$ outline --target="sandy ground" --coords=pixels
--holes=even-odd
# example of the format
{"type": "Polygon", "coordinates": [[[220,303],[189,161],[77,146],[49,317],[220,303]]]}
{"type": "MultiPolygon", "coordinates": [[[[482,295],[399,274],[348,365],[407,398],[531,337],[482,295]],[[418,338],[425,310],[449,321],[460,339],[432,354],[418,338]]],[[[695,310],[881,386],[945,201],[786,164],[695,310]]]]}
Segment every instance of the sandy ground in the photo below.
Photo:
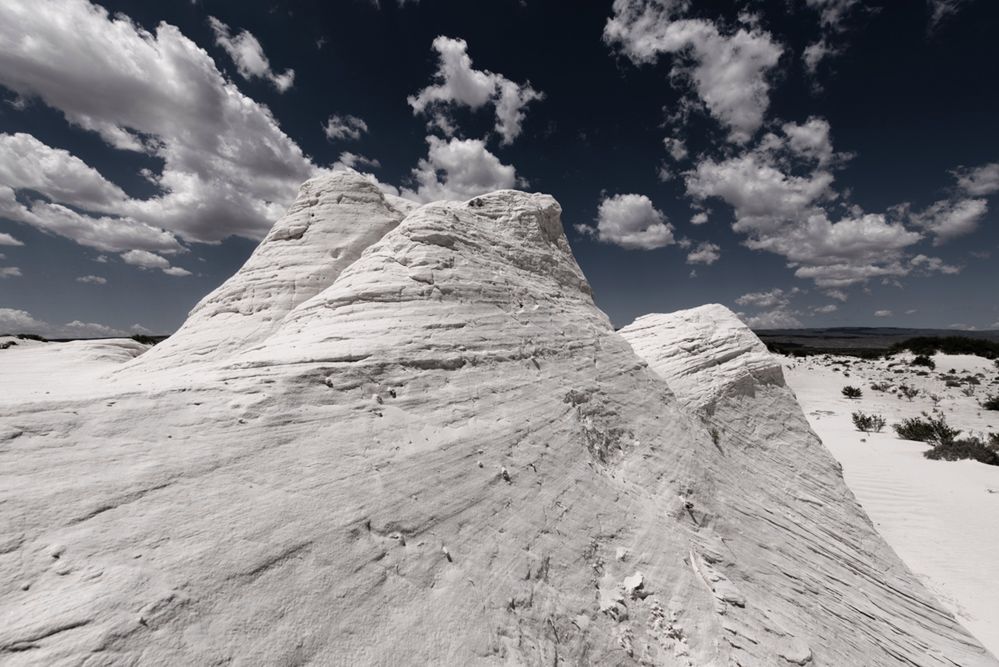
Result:
{"type": "Polygon", "coordinates": [[[994,576],[999,557],[999,467],[969,461],[951,462],[927,460],[922,454],[925,445],[897,438],[890,424],[935,408],[945,415],[949,424],[968,433],[999,432],[999,412],[983,410],[980,405],[985,396],[999,394],[999,369],[989,360],[967,355],[935,355],[936,369],[923,376],[917,373],[926,369],[908,365],[909,356],[900,355],[891,360],[870,361],[839,357],[785,358],[786,379],[797,395],[811,425],[843,467],[846,480],[879,531],[911,569],[986,647],[999,656],[999,577],[994,576]],[[881,434],[863,434],[854,429],[850,414],[856,410],[885,416],[889,423],[881,434]],[[871,390],[871,384],[885,382],[917,388],[920,394],[910,401],[893,393],[871,390]],[[854,401],[843,397],[840,390],[848,384],[863,389],[863,397],[854,401]],[[942,375],[956,375],[962,386],[948,388],[942,375]],[[978,386],[967,382],[968,375],[978,378],[978,386]]]}
{"type": "Polygon", "coordinates": [[[17,343],[0,351],[0,361],[3,365],[2,378],[8,390],[0,392],[0,405],[86,396],[93,393],[95,384],[102,382],[102,377],[123,363],[146,351],[149,347],[129,339],[109,339],[83,340],[64,343],[49,343],[0,335],[0,345],[11,342],[17,343]]]}

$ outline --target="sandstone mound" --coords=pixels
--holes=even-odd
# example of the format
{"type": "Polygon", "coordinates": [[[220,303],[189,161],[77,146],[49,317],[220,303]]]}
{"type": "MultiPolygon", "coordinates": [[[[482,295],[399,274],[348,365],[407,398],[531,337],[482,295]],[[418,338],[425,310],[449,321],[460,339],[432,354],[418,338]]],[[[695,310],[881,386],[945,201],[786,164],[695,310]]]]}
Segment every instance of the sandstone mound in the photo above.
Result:
{"type": "Polygon", "coordinates": [[[376,186],[351,172],[337,171],[310,180],[303,184],[295,201],[282,219],[278,221],[238,272],[197,304],[182,327],[173,335],[144,356],[141,366],[146,369],[181,364],[190,365],[203,360],[219,360],[259,342],[280,325],[286,315],[297,306],[327,287],[372,244],[397,225],[405,215],[402,206],[390,204],[376,186]]]}
{"type": "MultiPolygon", "coordinates": [[[[326,271],[318,260],[302,273],[317,277],[299,296],[267,294],[268,308],[246,307],[238,315],[254,335],[222,336],[203,302],[170,347],[128,363],[89,401],[58,399],[0,410],[0,420],[19,434],[0,444],[0,657],[13,664],[665,664],[996,664],[927,594],[872,530],[786,388],[763,369],[733,393],[728,378],[685,372],[688,388],[702,375],[710,390],[670,389],[651,358],[651,370],[595,306],[562,231],[559,205],[550,197],[503,190],[462,203],[432,203],[397,219],[356,174],[307,185],[322,202],[327,188],[356,189],[379,217],[343,263],[326,271]],[[687,400],[696,393],[710,398],[711,412],[687,400]],[[766,416],[767,405],[791,413],[785,420],[766,416]]],[[[311,224],[359,230],[357,216],[338,217],[346,197],[311,224]]],[[[247,266],[271,285],[296,285],[281,270],[267,275],[260,250],[247,266]]],[[[675,366],[713,368],[710,348],[683,354],[702,357],[675,366]]],[[[241,270],[227,285],[253,283],[241,270]]]]}

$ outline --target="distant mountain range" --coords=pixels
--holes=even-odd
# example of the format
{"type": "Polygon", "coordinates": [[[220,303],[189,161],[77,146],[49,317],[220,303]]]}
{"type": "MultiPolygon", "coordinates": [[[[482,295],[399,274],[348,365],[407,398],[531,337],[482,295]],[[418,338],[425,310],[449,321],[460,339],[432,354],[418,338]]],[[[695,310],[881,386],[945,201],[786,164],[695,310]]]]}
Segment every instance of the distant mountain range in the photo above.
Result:
{"type": "Polygon", "coordinates": [[[887,327],[833,327],[827,328],[792,329],[763,329],[754,331],[771,350],[813,352],[841,352],[878,351],[887,349],[896,344],[915,337],[949,337],[958,336],[999,342],[999,330],[981,331],[970,331],[947,329],[930,329],[887,327]]]}

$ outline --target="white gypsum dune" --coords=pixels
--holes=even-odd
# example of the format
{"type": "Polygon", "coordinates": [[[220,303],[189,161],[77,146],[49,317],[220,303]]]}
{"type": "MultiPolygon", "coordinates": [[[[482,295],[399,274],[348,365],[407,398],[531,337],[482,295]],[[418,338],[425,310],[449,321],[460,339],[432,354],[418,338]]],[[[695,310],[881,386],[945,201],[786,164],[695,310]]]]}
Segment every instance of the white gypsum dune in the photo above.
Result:
{"type": "Polygon", "coordinates": [[[966,355],[935,354],[935,370],[910,364],[913,355],[905,353],[885,360],[830,356],[784,359],[788,383],[793,387],[811,425],[844,468],[845,479],[885,539],[934,595],[993,653],[999,652],[999,581],[987,574],[999,559],[999,468],[974,461],[941,461],[924,458],[925,443],[899,439],[890,425],[936,410],[965,435],[999,432],[999,413],[982,409],[981,402],[997,393],[995,380],[997,368],[992,360],[966,355]],[[854,411],[882,415],[889,422],[882,433],[861,433],[855,429],[850,416],[854,411]],[[840,393],[844,385],[856,386],[864,391],[861,399],[849,400],[840,393]],[[900,395],[900,384],[916,390],[915,396],[900,395]]]}
{"type": "MultiPolygon", "coordinates": [[[[706,374],[714,346],[677,345],[691,371],[673,392],[596,308],[562,231],[559,206],[551,197],[504,190],[463,202],[438,202],[407,213],[387,203],[363,177],[346,171],[308,183],[289,215],[312,221],[302,234],[271,234],[242,271],[204,300],[170,344],[126,363],[93,383],[92,396],[52,393],[0,406],[0,649],[5,664],[653,664],[996,665],[996,661],[926,592],[874,531],[776,371],[744,380],[706,374]],[[314,236],[319,247],[283,253],[281,244],[305,241],[316,224],[331,231],[314,236]],[[266,270],[266,257],[285,257],[287,269],[266,270]],[[332,249],[348,247],[352,260],[337,264],[332,249]]],[[[724,363],[747,363],[756,348],[744,339],[724,363]]],[[[733,328],[731,313],[714,309],[711,321],[733,328]]],[[[695,319],[685,342],[706,328],[695,319]]]]}

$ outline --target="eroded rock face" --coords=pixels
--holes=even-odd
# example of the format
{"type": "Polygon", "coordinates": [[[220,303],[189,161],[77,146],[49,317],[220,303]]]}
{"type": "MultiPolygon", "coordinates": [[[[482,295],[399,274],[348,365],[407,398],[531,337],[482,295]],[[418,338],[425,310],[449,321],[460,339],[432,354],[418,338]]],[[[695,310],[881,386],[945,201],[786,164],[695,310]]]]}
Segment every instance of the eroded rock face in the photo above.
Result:
{"type": "Polygon", "coordinates": [[[278,327],[290,311],[333,283],[342,271],[358,259],[363,251],[400,223],[404,215],[404,206],[395,201],[390,204],[378,188],[355,172],[345,170],[327,173],[305,182],[285,216],[277,222],[239,271],[195,306],[182,328],[146,355],[138,365],[145,370],[219,360],[259,343],[278,327]]]}
{"type": "MultiPolygon", "coordinates": [[[[257,327],[258,309],[241,314],[256,330],[191,368],[183,360],[206,346],[193,325],[158,357],[129,362],[85,401],[67,397],[0,409],[0,434],[18,432],[16,440],[0,445],[0,656],[13,664],[89,663],[544,664],[894,664],[905,657],[917,664],[994,664],[972,638],[934,604],[877,537],[845,488],[834,464],[795,422],[778,433],[753,402],[780,384],[715,400],[714,418],[677,398],[597,309],[562,232],[558,204],[548,196],[503,191],[464,202],[427,204],[394,223],[387,207],[384,233],[304,299],[279,299],[283,315],[257,327]],[[711,436],[716,424],[732,428],[717,445],[711,436]],[[740,406],[757,411],[714,423],[740,406]]],[[[331,206],[323,225],[353,224],[331,206]]]]}
{"type": "Polygon", "coordinates": [[[718,304],[710,304],[696,308],[668,314],[651,314],[640,317],[620,331],[640,357],[646,360],[655,371],[665,378],[681,403],[693,410],[710,410],[719,397],[731,393],[752,392],[760,385],[785,385],[780,365],[754,333],[728,309],[718,304]]]}
{"type": "MultiPolygon", "coordinates": [[[[714,304],[673,313],[645,315],[619,332],[666,382],[681,403],[707,427],[720,458],[710,476],[723,488],[712,524],[699,532],[709,553],[713,533],[721,539],[715,544],[731,546],[730,530],[750,536],[766,532],[761,523],[777,529],[772,543],[756,543],[757,556],[749,560],[721,547],[715,552],[727,569],[719,595],[731,595],[733,582],[742,598],[770,610],[797,608],[803,616],[798,648],[782,657],[794,664],[858,664],[924,664],[949,663],[995,664],[994,658],[978,647],[963,656],[961,646],[969,641],[950,616],[915,579],[877,534],[844,483],[839,466],[812,431],[792,391],[786,386],[780,365],[753,332],[726,307],[714,304]],[[924,651],[919,647],[926,633],[955,642],[924,651]],[[769,563],[770,573],[745,564],[758,558],[769,563]],[[851,616],[854,628],[829,631],[851,616]],[[868,656],[862,659],[865,641],[873,645],[868,656]]],[[[770,612],[731,632],[750,639],[773,632],[766,620],[770,612]]]]}

